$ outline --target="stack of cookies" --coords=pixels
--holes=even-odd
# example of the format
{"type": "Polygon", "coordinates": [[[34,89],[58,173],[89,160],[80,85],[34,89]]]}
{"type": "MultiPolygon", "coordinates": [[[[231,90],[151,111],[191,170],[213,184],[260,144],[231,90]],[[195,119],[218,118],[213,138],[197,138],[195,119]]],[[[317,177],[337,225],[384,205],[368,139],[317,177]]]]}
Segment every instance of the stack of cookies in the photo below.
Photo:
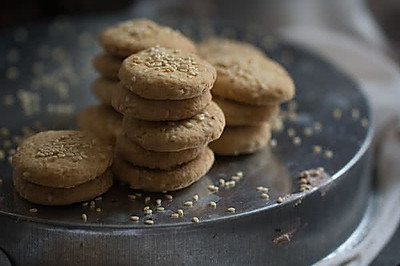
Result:
{"type": "Polygon", "coordinates": [[[212,91],[215,101],[224,111],[227,125],[220,139],[214,142],[210,146],[216,154],[227,155],[233,155],[253,153],[265,147],[269,142],[271,131],[269,122],[278,115],[280,104],[291,99],[294,95],[295,90],[293,82],[284,68],[264,55],[262,51],[252,45],[241,42],[223,39],[211,39],[198,45],[199,54],[216,67],[218,76],[212,91]]]}
{"type": "Polygon", "coordinates": [[[77,131],[49,131],[39,133],[26,139],[19,145],[18,150],[12,159],[14,187],[22,197],[32,202],[44,205],[67,205],[72,203],[90,200],[104,193],[112,186],[113,178],[110,168],[113,156],[112,147],[103,143],[100,139],[87,132],[77,131]]]}
{"type": "Polygon", "coordinates": [[[101,104],[84,109],[78,117],[78,125],[81,129],[88,130],[110,143],[114,143],[116,134],[120,133],[122,116],[111,108],[111,101],[112,95],[118,85],[119,81],[118,73],[122,62],[125,58],[134,53],[158,44],[165,47],[177,48],[191,52],[195,52],[195,45],[180,33],[168,27],[161,26],[147,19],[136,19],[121,23],[115,26],[108,28],[102,32],[99,39],[100,43],[103,48],[103,52],[96,56],[93,61],[93,66],[100,75],[92,84],[92,93],[100,100],[101,104]]]}
{"type": "Polygon", "coordinates": [[[216,78],[216,70],[212,65],[192,53],[178,49],[155,46],[132,55],[124,60],[119,71],[120,84],[113,94],[112,103],[113,107],[124,115],[122,129],[122,133],[117,136],[115,151],[116,155],[113,166],[113,170],[117,178],[128,183],[131,188],[152,191],[168,191],[177,190],[188,186],[206,174],[214,162],[213,152],[206,146],[212,141],[219,138],[225,125],[225,119],[222,110],[212,101],[210,92],[216,78]]]}

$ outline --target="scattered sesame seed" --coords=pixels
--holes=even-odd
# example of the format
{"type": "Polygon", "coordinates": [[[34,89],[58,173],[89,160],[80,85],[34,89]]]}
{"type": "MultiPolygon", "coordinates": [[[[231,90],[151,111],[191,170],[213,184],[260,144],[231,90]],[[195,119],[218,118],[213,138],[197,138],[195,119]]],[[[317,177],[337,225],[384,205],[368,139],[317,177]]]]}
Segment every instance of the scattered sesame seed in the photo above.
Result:
{"type": "Polygon", "coordinates": [[[154,221],[149,219],[147,219],[146,221],[145,219],[145,224],[148,225],[153,225],[154,223],[154,221]]]}
{"type": "Polygon", "coordinates": [[[236,209],[232,207],[230,207],[226,209],[226,212],[235,213],[236,211],[236,209]]]}
{"type": "Polygon", "coordinates": [[[214,185],[210,185],[209,187],[208,185],[208,189],[209,191],[215,193],[213,192],[218,192],[219,190],[219,188],[214,185]]]}
{"type": "Polygon", "coordinates": [[[0,150],[0,161],[4,160],[5,156],[5,152],[2,150],[0,150]]]}
{"type": "Polygon", "coordinates": [[[324,152],[324,156],[327,158],[332,158],[333,156],[333,152],[330,150],[325,150],[324,152]]]}
{"type": "Polygon", "coordinates": [[[289,128],[287,131],[288,136],[290,137],[294,137],[296,135],[296,131],[292,128],[289,128]]]}
{"type": "Polygon", "coordinates": [[[84,213],[81,215],[81,219],[85,222],[86,222],[88,218],[87,214],[84,213]]]}
{"type": "Polygon", "coordinates": [[[337,108],[335,108],[332,112],[332,114],[335,120],[339,120],[342,116],[342,110],[341,110],[337,108]]]}
{"type": "Polygon", "coordinates": [[[95,198],[95,201],[102,201],[103,198],[102,197],[99,197],[95,198]]]}
{"type": "Polygon", "coordinates": [[[150,201],[151,199],[151,197],[145,197],[145,200],[144,200],[146,203],[150,201]]]}
{"type": "Polygon", "coordinates": [[[300,137],[294,137],[293,140],[293,144],[297,145],[296,146],[301,144],[302,141],[300,137]]]}
{"type": "Polygon", "coordinates": [[[196,201],[198,201],[199,197],[197,194],[193,196],[193,200],[196,201]]]}
{"type": "Polygon", "coordinates": [[[135,222],[139,221],[139,217],[137,216],[130,216],[129,218],[130,220],[135,222]]]}
{"type": "Polygon", "coordinates": [[[216,208],[217,205],[216,202],[212,201],[209,202],[209,207],[216,208]]]}
{"type": "Polygon", "coordinates": [[[193,206],[193,202],[191,201],[186,201],[184,204],[184,206],[191,207],[193,206]]]}
{"type": "Polygon", "coordinates": [[[96,205],[95,201],[90,201],[90,208],[94,208],[96,205]]]}
{"type": "Polygon", "coordinates": [[[29,209],[29,212],[32,213],[37,213],[38,211],[38,209],[36,208],[33,208],[29,209]]]}
{"type": "Polygon", "coordinates": [[[313,134],[313,132],[312,128],[308,127],[306,127],[303,129],[303,133],[305,136],[309,136],[313,134]]]}
{"type": "Polygon", "coordinates": [[[82,203],[82,206],[85,207],[89,205],[89,202],[86,202],[82,203]]]}
{"type": "Polygon", "coordinates": [[[352,108],[351,114],[352,118],[356,120],[357,119],[360,117],[360,111],[358,109],[354,108],[353,110],[352,108]]]}
{"type": "Polygon", "coordinates": [[[150,209],[146,210],[144,212],[145,215],[152,215],[152,210],[150,209]]]}
{"type": "Polygon", "coordinates": [[[195,223],[199,223],[199,218],[197,217],[192,217],[192,222],[195,223]]]}
{"type": "Polygon", "coordinates": [[[363,118],[362,120],[361,118],[361,126],[365,128],[368,126],[369,122],[367,118],[363,118]]]}
{"type": "Polygon", "coordinates": [[[182,209],[178,209],[177,212],[179,216],[183,216],[184,213],[182,209]]]}
{"type": "Polygon", "coordinates": [[[136,195],[130,195],[132,194],[128,195],[129,200],[136,200],[137,195],[136,197],[136,195]]]}
{"type": "Polygon", "coordinates": [[[135,193],[136,197],[141,197],[143,195],[140,193],[135,193]]]}
{"type": "Polygon", "coordinates": [[[314,145],[313,148],[312,147],[314,153],[321,153],[322,149],[322,147],[318,145],[314,145]]]}
{"type": "Polygon", "coordinates": [[[161,199],[156,199],[156,205],[159,206],[161,205],[162,201],[161,199]]]}
{"type": "Polygon", "coordinates": [[[150,208],[150,206],[145,206],[143,209],[143,211],[149,210],[150,208]]]}
{"type": "Polygon", "coordinates": [[[256,188],[257,191],[267,193],[269,190],[267,187],[259,186],[256,188]]]}
{"type": "Polygon", "coordinates": [[[225,187],[229,188],[237,186],[236,185],[236,181],[232,180],[229,180],[231,181],[227,181],[225,184],[225,187]]]}
{"type": "Polygon", "coordinates": [[[177,213],[172,213],[170,217],[173,218],[179,218],[179,214],[177,213]]]}
{"type": "Polygon", "coordinates": [[[322,130],[322,124],[319,122],[314,122],[313,126],[315,130],[319,131],[322,130]]]}
{"type": "Polygon", "coordinates": [[[221,180],[220,178],[218,182],[219,186],[224,187],[226,181],[225,180],[221,178],[221,180]]]}
{"type": "Polygon", "coordinates": [[[155,209],[159,212],[162,212],[166,209],[164,207],[160,206],[159,206],[155,209]]]}
{"type": "Polygon", "coordinates": [[[96,208],[96,212],[101,212],[101,208],[96,208]]]}
{"type": "Polygon", "coordinates": [[[277,145],[277,140],[275,139],[271,139],[270,142],[271,147],[276,147],[277,145]]]}
{"type": "Polygon", "coordinates": [[[0,186],[3,185],[4,182],[3,179],[0,178],[0,186]]]}
{"type": "Polygon", "coordinates": [[[267,199],[268,200],[269,199],[269,195],[265,193],[263,193],[259,196],[263,199],[267,199]]]}
{"type": "Polygon", "coordinates": [[[173,198],[173,196],[168,194],[165,194],[164,197],[168,200],[172,200],[173,198]]]}
{"type": "Polygon", "coordinates": [[[281,203],[283,202],[283,198],[282,197],[278,197],[276,202],[280,204],[281,203]]]}

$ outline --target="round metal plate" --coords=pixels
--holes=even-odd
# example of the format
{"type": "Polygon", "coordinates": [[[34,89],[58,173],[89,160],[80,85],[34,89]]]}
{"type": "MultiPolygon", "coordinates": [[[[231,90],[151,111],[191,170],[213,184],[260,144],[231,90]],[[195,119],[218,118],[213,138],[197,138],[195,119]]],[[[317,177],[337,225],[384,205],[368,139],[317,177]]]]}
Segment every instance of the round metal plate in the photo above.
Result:
{"type": "MultiPolygon", "coordinates": [[[[218,157],[212,170],[197,183],[186,189],[172,193],[173,201],[164,200],[164,194],[146,193],[132,202],[127,195],[137,193],[118,183],[95,204],[101,211],[79,204],[63,207],[47,207],[34,205],[20,198],[12,187],[12,170],[6,159],[1,162],[0,169],[3,184],[0,188],[0,245],[17,265],[23,265],[28,261],[35,264],[62,260],[65,265],[76,263],[94,263],[98,265],[118,265],[137,262],[153,264],[199,264],[220,263],[261,265],[283,263],[309,264],[322,258],[346,239],[358,224],[366,207],[370,184],[367,152],[372,134],[368,104],[354,82],[338,69],[312,54],[287,43],[282,43],[267,35],[254,34],[247,29],[232,28],[220,23],[200,26],[188,20],[177,24],[197,39],[213,33],[246,40],[258,45],[271,57],[284,65],[294,79],[297,89],[297,118],[285,121],[285,130],[273,133],[277,146],[252,155],[233,157],[218,157]],[[304,193],[298,193],[298,176],[301,171],[322,166],[332,178],[304,193]],[[233,188],[220,188],[219,193],[211,193],[207,187],[212,184],[217,185],[220,178],[228,180],[239,171],[245,175],[233,188]],[[154,226],[144,225],[143,206],[152,207],[154,226]],[[262,199],[256,190],[257,186],[269,187],[270,200],[262,199]],[[191,208],[182,204],[195,195],[200,197],[191,208]],[[185,216],[173,219],[169,215],[182,208],[185,216]],[[165,212],[157,212],[155,202],[159,197],[165,212]],[[136,223],[129,220],[130,215],[140,215],[140,221],[136,223]],[[292,194],[281,204],[276,202],[277,198],[292,194]],[[287,134],[288,129],[294,131],[300,142],[287,134]],[[80,219],[82,212],[89,216],[86,222],[80,219]],[[194,216],[200,219],[199,225],[191,223],[194,216]],[[218,204],[215,209],[208,206],[211,200],[218,204]],[[236,213],[228,213],[226,209],[234,206],[236,213]],[[322,148],[322,152],[313,152],[316,145],[322,148]],[[72,255],[68,258],[62,255],[67,250],[72,255]],[[38,208],[38,213],[29,212],[30,208],[38,208]],[[152,197],[148,203],[144,201],[145,197],[152,197]],[[301,255],[301,263],[295,256],[301,255]]],[[[89,63],[99,50],[95,36],[107,21],[91,20],[62,21],[3,32],[0,42],[4,53],[0,58],[1,85],[3,83],[0,126],[12,130],[10,135],[1,137],[2,144],[19,140],[14,137],[28,131],[25,127],[36,130],[40,129],[75,128],[74,117],[81,108],[95,102],[89,88],[95,74],[89,63]]],[[[292,108],[293,104],[282,108],[292,108]]]]}

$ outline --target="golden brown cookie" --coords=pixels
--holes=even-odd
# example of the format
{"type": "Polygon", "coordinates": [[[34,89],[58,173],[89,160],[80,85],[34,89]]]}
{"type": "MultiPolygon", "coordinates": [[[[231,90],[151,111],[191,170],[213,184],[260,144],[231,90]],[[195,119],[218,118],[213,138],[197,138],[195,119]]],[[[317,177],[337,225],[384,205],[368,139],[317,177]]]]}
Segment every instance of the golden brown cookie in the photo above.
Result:
{"type": "Polygon", "coordinates": [[[146,150],[141,147],[128,139],[125,134],[119,134],[117,137],[115,151],[118,156],[127,161],[137,166],[141,167],[145,167],[155,169],[167,170],[188,162],[196,158],[199,154],[203,152],[205,146],[201,147],[193,148],[175,152],[157,152],[146,150]]]}
{"type": "Polygon", "coordinates": [[[17,171],[24,180],[39,185],[57,188],[70,188],[87,182],[104,173],[111,164],[113,155],[112,146],[106,144],[98,138],[88,132],[67,130],[61,131],[49,131],[41,132],[25,139],[19,146],[17,151],[12,160],[13,171],[17,171]]]}
{"type": "Polygon", "coordinates": [[[142,120],[153,121],[173,121],[185,119],[192,117],[204,110],[211,101],[212,96],[210,90],[197,97],[183,100],[148,100],[137,95],[120,85],[116,89],[113,94],[112,104],[117,111],[128,117],[142,120]]]}
{"type": "Polygon", "coordinates": [[[112,186],[113,180],[113,176],[110,169],[104,173],[89,181],[71,188],[53,188],[39,185],[26,181],[19,172],[14,172],[13,176],[14,186],[16,190],[20,195],[23,198],[31,202],[44,205],[68,205],[74,203],[91,200],[107,191],[112,186]]]}
{"type": "Polygon", "coordinates": [[[270,139],[271,133],[269,124],[265,123],[264,124],[251,126],[240,126],[226,127],[221,137],[217,140],[213,142],[209,145],[212,150],[217,154],[222,155],[233,155],[246,154],[253,153],[261,149],[267,145],[270,139]]]}
{"type": "Polygon", "coordinates": [[[266,57],[257,55],[257,53],[252,53],[239,49],[235,46],[227,47],[222,44],[225,49],[207,48],[208,42],[198,45],[202,56],[216,67],[218,76],[212,91],[214,95],[244,103],[255,105],[267,105],[287,101],[294,96],[295,88],[292,80],[287,72],[281,65],[266,57]]]}
{"type": "Polygon", "coordinates": [[[264,123],[269,121],[278,115],[279,111],[279,104],[274,104],[263,106],[258,106],[241,103],[234,101],[217,97],[213,97],[213,99],[219,106],[223,110],[225,117],[227,126],[253,125],[264,123]]]}
{"type": "Polygon", "coordinates": [[[124,116],[123,123],[123,130],[131,140],[147,150],[162,152],[173,151],[177,151],[204,146],[208,143],[220,137],[221,134],[225,125],[224,115],[221,109],[212,101],[201,113],[192,118],[184,120],[169,122],[156,122],[131,119],[124,116]]]}
{"type": "Polygon", "coordinates": [[[116,135],[122,130],[122,115],[116,111],[111,107],[103,105],[94,105],[96,106],[91,106],[84,109],[80,112],[77,118],[77,124],[80,129],[85,130],[91,132],[99,138],[109,143],[114,143],[116,135]]]}
{"type": "Polygon", "coordinates": [[[112,97],[114,91],[118,85],[119,83],[118,81],[106,79],[101,77],[99,77],[94,80],[92,84],[92,91],[95,96],[104,104],[107,105],[111,105],[112,97]]]}
{"type": "Polygon", "coordinates": [[[119,74],[120,81],[125,87],[141,97],[154,100],[179,100],[193,98],[201,95],[212,88],[216,77],[216,70],[211,64],[196,55],[179,50],[160,47],[152,47],[130,56],[123,61],[119,74]]]}
{"type": "Polygon", "coordinates": [[[92,63],[95,69],[99,72],[101,76],[107,79],[115,80],[119,80],[118,74],[122,61],[120,58],[112,56],[108,54],[103,53],[98,55],[93,59],[92,63]]]}
{"type": "Polygon", "coordinates": [[[187,187],[198,180],[207,173],[212,166],[214,161],[214,153],[207,147],[197,158],[189,162],[176,167],[168,171],[144,168],[135,166],[117,157],[112,168],[116,178],[129,184],[131,188],[157,192],[178,190],[187,187]]]}
{"type": "Polygon", "coordinates": [[[158,45],[165,47],[179,49],[194,53],[197,52],[194,43],[179,32],[168,27],[159,25],[152,21],[145,19],[133,19],[108,28],[102,32],[99,38],[100,43],[105,50],[110,54],[123,58],[137,52],[153,46],[158,45]]]}

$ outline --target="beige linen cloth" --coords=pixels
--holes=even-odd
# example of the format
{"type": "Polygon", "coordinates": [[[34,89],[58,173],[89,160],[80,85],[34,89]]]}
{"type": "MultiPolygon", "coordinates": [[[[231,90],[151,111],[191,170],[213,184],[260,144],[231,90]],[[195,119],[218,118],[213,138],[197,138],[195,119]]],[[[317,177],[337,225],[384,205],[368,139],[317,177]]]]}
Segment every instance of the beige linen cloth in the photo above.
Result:
{"type": "Polygon", "coordinates": [[[371,104],[375,121],[375,133],[374,144],[377,150],[375,160],[377,168],[377,187],[378,199],[377,210],[371,222],[371,229],[361,243],[352,248],[348,248],[349,245],[343,244],[336,253],[319,262],[318,265],[365,265],[369,264],[389,240],[399,223],[400,217],[400,209],[398,205],[400,201],[400,97],[400,73],[399,68],[379,47],[345,33],[339,32],[326,28],[316,27],[293,26],[280,29],[280,35],[285,39],[308,49],[332,62],[347,72],[357,81],[369,100],[371,104]]]}

